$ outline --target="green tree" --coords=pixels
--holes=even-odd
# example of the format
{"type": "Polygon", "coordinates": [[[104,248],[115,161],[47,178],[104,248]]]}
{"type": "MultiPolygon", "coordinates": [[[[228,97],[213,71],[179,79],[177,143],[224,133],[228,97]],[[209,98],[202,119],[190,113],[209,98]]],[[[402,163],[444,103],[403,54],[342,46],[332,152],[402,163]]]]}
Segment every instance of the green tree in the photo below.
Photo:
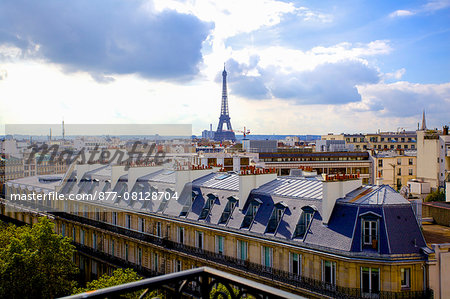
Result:
{"type": "Polygon", "coordinates": [[[54,225],[48,218],[44,217],[31,227],[27,226],[17,227],[13,225],[7,226],[3,224],[0,228],[0,298],[53,298],[69,294],[75,284],[72,278],[79,271],[72,260],[75,250],[74,246],[70,243],[70,239],[61,237],[53,231],[54,225]]]}
{"type": "Polygon", "coordinates": [[[439,191],[438,189],[428,195],[425,200],[427,202],[445,201],[445,193],[443,191],[439,191]]]}
{"type": "MultiPolygon", "coordinates": [[[[87,283],[85,288],[74,288],[73,294],[76,294],[91,291],[123,284],[140,280],[142,279],[134,270],[130,269],[122,269],[120,268],[115,270],[111,276],[107,274],[103,275],[98,279],[87,283]]],[[[144,291],[138,291],[124,296],[122,297],[129,298],[139,298],[139,295],[144,291]]]]}

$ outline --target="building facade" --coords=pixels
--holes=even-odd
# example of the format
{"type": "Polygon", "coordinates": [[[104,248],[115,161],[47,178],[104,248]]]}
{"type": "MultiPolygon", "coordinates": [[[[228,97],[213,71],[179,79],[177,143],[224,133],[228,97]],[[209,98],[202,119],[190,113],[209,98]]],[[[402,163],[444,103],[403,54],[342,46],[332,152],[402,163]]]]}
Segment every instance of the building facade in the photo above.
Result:
{"type": "Polygon", "coordinates": [[[62,177],[31,177],[7,182],[7,199],[2,201],[2,217],[32,223],[40,215],[54,218],[57,232],[72,239],[78,250],[77,262],[84,273],[92,279],[118,266],[133,267],[145,275],[169,273],[206,265],[292,292],[314,297],[337,296],[357,297],[402,296],[410,298],[421,298],[429,294],[427,273],[428,251],[410,203],[388,186],[363,186],[356,175],[291,176],[281,177],[269,171],[252,168],[238,172],[216,172],[212,169],[176,171],[154,167],[130,168],[127,172],[121,166],[75,165],[62,177]],[[25,197],[35,194],[49,194],[53,191],[63,195],[66,200],[47,200],[38,201],[12,200],[11,195],[25,197]],[[151,200],[142,200],[148,193],[151,200]],[[104,198],[108,191],[113,196],[104,198]]]}
{"type": "Polygon", "coordinates": [[[400,190],[402,186],[407,186],[408,181],[416,178],[417,172],[417,151],[396,150],[394,151],[377,151],[372,154],[373,161],[374,177],[381,179],[380,183],[388,185],[396,190],[400,190]]]}

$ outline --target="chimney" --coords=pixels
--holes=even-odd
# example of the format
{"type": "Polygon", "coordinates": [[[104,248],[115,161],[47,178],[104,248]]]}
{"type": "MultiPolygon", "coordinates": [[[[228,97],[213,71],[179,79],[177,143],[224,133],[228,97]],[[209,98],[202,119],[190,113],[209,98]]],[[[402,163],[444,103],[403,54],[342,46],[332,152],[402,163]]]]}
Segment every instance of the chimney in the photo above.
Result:
{"type": "Polygon", "coordinates": [[[449,128],[446,124],[443,128],[443,135],[449,135],[449,128]]]}
{"type": "Polygon", "coordinates": [[[362,179],[357,179],[355,180],[333,181],[324,181],[323,184],[322,212],[321,212],[323,224],[327,225],[333,211],[335,203],[337,199],[345,197],[348,193],[362,186],[362,179]]]}
{"type": "Polygon", "coordinates": [[[377,177],[376,180],[376,184],[377,186],[381,186],[383,183],[383,178],[381,177],[377,177]]]}
{"type": "Polygon", "coordinates": [[[259,187],[264,184],[276,179],[278,174],[274,173],[266,173],[264,174],[257,174],[243,175],[239,175],[239,199],[243,205],[239,207],[242,208],[249,195],[252,190],[259,187]]]}

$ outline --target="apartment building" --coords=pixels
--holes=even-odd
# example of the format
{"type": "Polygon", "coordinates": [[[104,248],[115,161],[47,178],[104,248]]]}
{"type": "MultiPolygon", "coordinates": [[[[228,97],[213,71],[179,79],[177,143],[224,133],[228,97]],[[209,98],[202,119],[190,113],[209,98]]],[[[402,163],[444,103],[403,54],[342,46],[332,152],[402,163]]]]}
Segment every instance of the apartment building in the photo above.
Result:
{"type": "Polygon", "coordinates": [[[371,156],[373,160],[373,167],[374,171],[373,176],[381,180],[381,183],[390,186],[396,190],[400,190],[402,186],[406,186],[408,181],[416,178],[417,172],[417,152],[410,150],[396,150],[394,151],[374,151],[371,156]]]}
{"type": "Polygon", "coordinates": [[[352,174],[359,175],[363,184],[374,183],[373,173],[372,169],[373,165],[368,152],[294,152],[284,151],[286,152],[264,153],[259,153],[259,165],[264,168],[269,169],[276,169],[278,175],[289,175],[291,169],[306,167],[311,168],[319,174],[326,174],[330,175],[339,174],[352,174]]]}
{"type": "Polygon", "coordinates": [[[289,176],[280,177],[268,171],[254,169],[238,172],[217,172],[213,169],[177,171],[153,167],[130,168],[127,172],[122,166],[75,165],[62,177],[31,177],[7,182],[7,199],[2,201],[2,217],[32,223],[39,214],[55,219],[57,233],[72,238],[78,250],[77,262],[88,277],[93,278],[118,266],[133,267],[145,275],[168,273],[206,265],[292,292],[314,297],[329,296],[377,297],[383,295],[421,298],[428,295],[428,269],[430,249],[426,245],[410,203],[388,186],[363,186],[357,175],[289,176]],[[56,191],[73,200],[12,201],[8,199],[10,194],[49,194],[56,191]],[[74,200],[89,195],[91,200],[74,200]],[[142,196],[150,196],[150,200],[142,200],[142,196]],[[112,192],[110,198],[105,197],[106,192],[112,192]]]}
{"type": "Polygon", "coordinates": [[[417,146],[418,144],[417,153],[417,178],[429,183],[430,183],[431,188],[435,189],[439,187],[443,187],[450,171],[450,136],[448,130],[448,126],[444,126],[443,130],[421,130],[417,132],[418,139],[417,146]]]}
{"type": "Polygon", "coordinates": [[[331,133],[330,134],[321,136],[321,140],[343,140],[349,145],[353,145],[355,150],[368,150],[372,149],[383,150],[394,150],[396,149],[415,150],[417,141],[417,135],[415,131],[403,131],[399,132],[385,132],[365,134],[345,134],[335,135],[331,133]]]}

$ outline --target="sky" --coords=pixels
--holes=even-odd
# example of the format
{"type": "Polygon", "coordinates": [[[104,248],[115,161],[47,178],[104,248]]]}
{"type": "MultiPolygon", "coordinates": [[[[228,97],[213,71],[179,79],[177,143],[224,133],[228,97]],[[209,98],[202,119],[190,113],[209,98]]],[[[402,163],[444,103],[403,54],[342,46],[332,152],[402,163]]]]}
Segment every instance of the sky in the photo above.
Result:
{"type": "Polygon", "coordinates": [[[66,124],[192,124],[193,134],[199,134],[211,124],[216,129],[220,113],[222,73],[224,62],[228,73],[228,94],[231,122],[237,134],[245,127],[255,134],[293,134],[366,133],[380,131],[416,130],[425,109],[428,128],[440,128],[450,122],[450,0],[408,1],[365,1],[343,0],[339,1],[211,0],[148,0],[83,0],[71,1],[49,0],[1,0],[0,8],[0,135],[6,124],[35,124],[58,123],[64,120],[66,124]]]}

